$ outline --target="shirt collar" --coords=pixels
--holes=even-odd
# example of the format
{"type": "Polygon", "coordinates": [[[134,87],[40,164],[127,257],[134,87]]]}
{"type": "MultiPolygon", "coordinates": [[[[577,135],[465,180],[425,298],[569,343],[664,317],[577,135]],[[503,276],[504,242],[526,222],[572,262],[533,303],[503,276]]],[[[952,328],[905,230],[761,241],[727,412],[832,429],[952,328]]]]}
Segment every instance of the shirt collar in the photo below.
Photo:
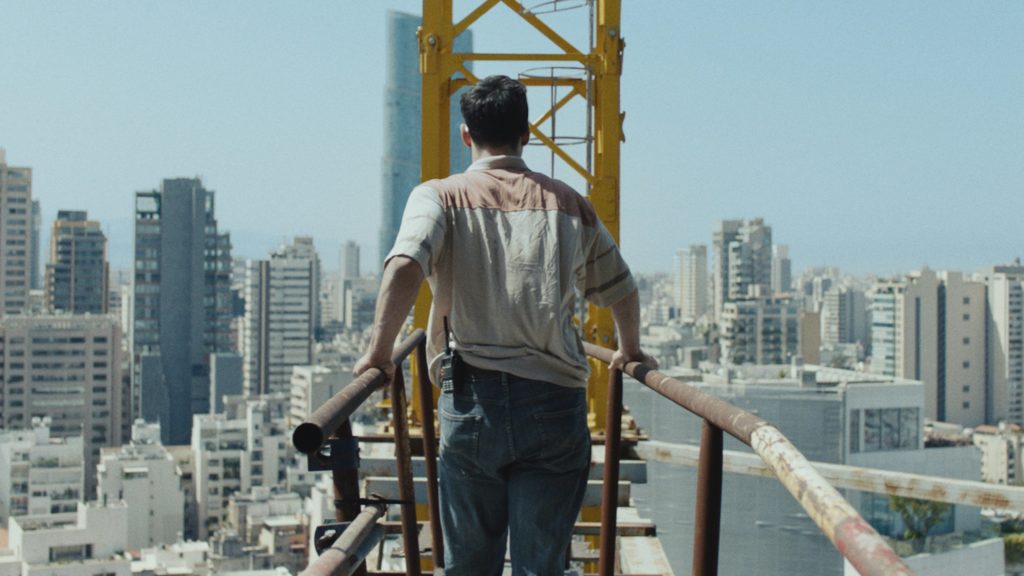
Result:
{"type": "Polygon", "coordinates": [[[474,171],[496,169],[505,169],[527,171],[528,167],[520,156],[506,155],[499,155],[495,156],[487,156],[479,159],[471,164],[466,171],[474,171]]]}

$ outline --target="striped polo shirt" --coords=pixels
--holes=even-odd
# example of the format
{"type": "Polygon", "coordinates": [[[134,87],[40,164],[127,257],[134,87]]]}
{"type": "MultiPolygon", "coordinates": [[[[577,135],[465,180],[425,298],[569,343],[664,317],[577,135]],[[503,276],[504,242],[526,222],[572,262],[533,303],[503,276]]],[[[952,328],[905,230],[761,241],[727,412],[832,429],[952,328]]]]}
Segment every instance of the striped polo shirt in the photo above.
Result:
{"type": "Polygon", "coordinates": [[[447,315],[452,333],[452,345],[470,365],[570,387],[585,387],[589,369],[579,333],[573,322],[578,293],[597,306],[609,306],[630,294],[637,286],[611,235],[598,218],[590,202],[565,183],[530,170],[519,156],[488,156],[473,163],[464,173],[420,184],[411,193],[394,247],[386,259],[405,255],[420,264],[434,296],[428,327],[428,352],[435,383],[444,346],[443,318],[447,315]]]}

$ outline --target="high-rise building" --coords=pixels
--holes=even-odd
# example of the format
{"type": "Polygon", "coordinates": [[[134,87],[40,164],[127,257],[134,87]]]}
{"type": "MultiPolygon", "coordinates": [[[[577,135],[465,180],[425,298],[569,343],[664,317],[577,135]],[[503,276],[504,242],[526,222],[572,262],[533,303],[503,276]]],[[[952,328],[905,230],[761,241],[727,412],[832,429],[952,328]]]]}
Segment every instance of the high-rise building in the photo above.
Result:
{"type": "Polygon", "coordinates": [[[348,240],[342,245],[341,266],[341,281],[360,278],[360,247],[358,243],[353,240],[348,240]]]}
{"type": "Polygon", "coordinates": [[[318,296],[322,285],[322,269],[320,259],[311,236],[296,236],[290,244],[283,244],[272,253],[272,258],[279,258],[310,261],[312,268],[312,304],[313,334],[317,334],[320,327],[320,308],[318,296]]]}
{"type": "Polygon", "coordinates": [[[776,245],[772,247],[773,253],[773,258],[771,268],[771,289],[773,293],[787,293],[792,291],[792,264],[789,255],[789,249],[788,245],[776,245]]]}
{"type": "Polygon", "coordinates": [[[988,309],[987,332],[989,375],[986,420],[990,423],[1006,420],[1019,425],[1024,424],[1024,268],[1019,259],[1012,264],[992,267],[987,279],[987,295],[988,309]]]}
{"type": "Polygon", "coordinates": [[[725,304],[720,323],[721,362],[735,364],[784,364],[800,353],[800,305],[789,299],[762,298],[732,301],[725,304]]]}
{"type": "Polygon", "coordinates": [[[4,315],[25,313],[29,306],[29,292],[31,285],[32,253],[33,249],[32,234],[32,168],[9,166],[6,162],[5,152],[0,148],[0,255],[4,255],[0,260],[0,318],[4,315]]]}
{"type": "Polygon", "coordinates": [[[107,260],[107,240],[98,222],[88,220],[86,211],[65,211],[61,210],[53,224],[51,232],[49,261],[46,268],[46,298],[48,311],[78,314],[105,314],[109,308],[109,266],[107,260]]]}
{"type": "MultiPolygon", "coordinates": [[[[11,316],[0,321],[0,363],[0,428],[14,430],[31,428],[33,418],[46,417],[50,419],[49,433],[56,438],[83,437],[86,469],[92,471],[98,461],[100,447],[119,446],[124,440],[124,421],[128,407],[124,399],[126,393],[122,376],[121,330],[117,319],[110,316],[59,316],[11,316]]],[[[94,495],[95,477],[89,473],[86,478],[86,496],[94,495]]]]}
{"type": "Polygon", "coordinates": [[[719,223],[713,235],[714,269],[713,268],[714,312],[716,320],[720,320],[725,304],[734,301],[767,296],[771,288],[772,242],[772,231],[770,226],[765,225],[763,219],[758,218],[750,220],[724,220],[719,223]]]}
{"type": "Polygon", "coordinates": [[[821,317],[821,338],[823,344],[833,345],[837,344],[858,343],[867,348],[869,332],[869,317],[867,307],[867,299],[864,292],[849,286],[841,285],[831,287],[825,292],[823,301],[820,309],[821,317]]]}
{"type": "Polygon", "coordinates": [[[310,254],[296,250],[293,245],[283,247],[274,252],[269,260],[255,260],[247,262],[244,292],[245,314],[242,325],[243,389],[246,396],[289,391],[293,366],[309,365],[312,361],[315,314],[318,293],[315,287],[318,263],[315,252],[310,254]]]}
{"type": "Polygon", "coordinates": [[[881,282],[872,289],[872,370],[877,373],[923,381],[925,396],[925,417],[970,426],[986,423],[986,287],[984,283],[966,279],[958,272],[937,272],[925,269],[898,280],[881,282]]]}
{"type": "Polygon", "coordinates": [[[131,333],[133,357],[133,390],[135,407],[146,421],[161,423],[162,442],[166,445],[189,443],[191,435],[192,415],[208,413],[210,401],[210,354],[232,351],[231,319],[232,315],[230,235],[219,231],[215,213],[215,193],[204,188],[200,179],[164,179],[159,190],[136,193],[134,302],[131,333]]]}
{"type": "Polygon", "coordinates": [[[31,269],[30,276],[30,288],[34,290],[42,289],[42,278],[40,270],[41,262],[40,253],[41,249],[40,238],[42,223],[41,208],[39,200],[33,200],[31,204],[32,223],[31,269]]]}
{"type": "MultiPolygon", "coordinates": [[[[408,196],[413,188],[420,183],[421,133],[421,80],[419,72],[419,50],[417,30],[421,23],[419,16],[389,10],[387,14],[387,51],[384,105],[384,156],[382,160],[382,215],[379,240],[380,264],[394,244],[408,196]]],[[[450,98],[449,164],[451,173],[462,172],[471,162],[470,151],[462,145],[459,135],[461,116],[457,93],[450,98]]],[[[472,32],[467,30],[454,39],[454,53],[472,52],[472,32]]]]}
{"type": "Polygon", "coordinates": [[[681,250],[677,253],[678,263],[678,300],[681,316],[685,318],[697,319],[704,315],[707,311],[708,284],[707,249],[706,245],[691,245],[687,249],[681,250]]]}

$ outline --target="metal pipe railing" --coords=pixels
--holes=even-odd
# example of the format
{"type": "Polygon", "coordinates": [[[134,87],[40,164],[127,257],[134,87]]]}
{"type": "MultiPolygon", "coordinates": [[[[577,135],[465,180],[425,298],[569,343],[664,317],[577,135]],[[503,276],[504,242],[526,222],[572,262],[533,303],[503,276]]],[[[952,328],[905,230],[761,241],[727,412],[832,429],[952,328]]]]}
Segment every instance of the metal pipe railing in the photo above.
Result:
{"type": "Polygon", "coordinates": [[[444,563],[443,535],[440,520],[440,511],[437,464],[437,443],[434,426],[434,400],[433,387],[429,375],[429,367],[426,354],[425,346],[419,346],[416,355],[420,405],[422,417],[422,443],[428,489],[427,493],[433,562],[435,567],[442,568],[444,563]]]}
{"type": "Polygon", "coordinates": [[[619,478],[619,466],[621,443],[622,403],[622,372],[618,370],[609,370],[609,387],[607,397],[608,405],[605,430],[604,472],[599,557],[599,576],[613,576],[615,572],[615,547],[617,519],[617,493],[619,478]]]}
{"type": "MultiPolygon", "coordinates": [[[[698,473],[699,485],[705,494],[698,494],[698,501],[713,495],[717,467],[718,496],[720,500],[722,444],[715,439],[715,428],[725,432],[754,449],[843,556],[864,576],[913,575],[912,571],[884,540],[834,488],[824,479],[782,433],[769,423],[718,398],[636,362],[624,366],[624,372],[704,420],[703,444],[698,473]]],[[[698,520],[695,536],[695,571],[696,575],[715,574],[717,569],[718,533],[717,522],[706,509],[698,520]],[[703,530],[715,530],[715,536],[709,541],[703,530]],[[704,555],[701,566],[697,567],[698,555],[704,555]]],[[[609,364],[614,351],[585,342],[585,349],[588,355],[609,364]]],[[[602,531],[613,530],[615,526],[602,526],[602,531]]],[[[716,507],[720,516],[720,501],[716,507]]]]}
{"type": "MultiPolygon", "coordinates": [[[[362,555],[354,554],[352,550],[365,548],[364,543],[371,534],[383,534],[383,529],[374,530],[385,509],[379,504],[369,501],[370,507],[362,510],[360,504],[368,501],[360,498],[358,483],[358,464],[357,449],[349,418],[374,392],[383,388],[388,381],[386,374],[378,368],[371,368],[359,376],[321,406],[293,432],[293,445],[332,473],[334,488],[336,521],[350,522],[331,548],[310,565],[303,574],[313,576],[366,573],[362,555]],[[322,451],[330,438],[331,452],[328,456],[322,451]]],[[[421,367],[426,364],[418,358],[425,358],[425,332],[417,329],[398,345],[391,358],[397,370],[391,381],[394,438],[398,474],[403,543],[405,550],[407,576],[417,576],[421,573],[410,444],[403,373],[401,367],[407,357],[415,350],[421,367]]]]}
{"type": "Polygon", "coordinates": [[[303,571],[302,576],[349,576],[364,568],[364,560],[368,550],[378,543],[383,536],[385,530],[377,524],[385,513],[386,507],[382,505],[369,505],[356,516],[348,527],[342,532],[331,546],[303,571]]]}

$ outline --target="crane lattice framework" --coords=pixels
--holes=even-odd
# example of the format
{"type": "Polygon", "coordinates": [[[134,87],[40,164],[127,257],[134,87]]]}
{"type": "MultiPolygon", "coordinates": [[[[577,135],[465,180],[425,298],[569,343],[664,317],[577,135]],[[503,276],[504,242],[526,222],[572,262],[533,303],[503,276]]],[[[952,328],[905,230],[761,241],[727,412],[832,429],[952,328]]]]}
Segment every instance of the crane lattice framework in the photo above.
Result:
{"type": "MultiPolygon", "coordinates": [[[[586,73],[579,78],[530,76],[521,78],[525,85],[552,88],[565,87],[569,90],[531,124],[530,131],[533,138],[547,147],[586,182],[587,194],[599,217],[618,243],[619,239],[620,150],[623,115],[620,111],[620,82],[624,43],[620,31],[621,0],[589,0],[593,8],[593,41],[586,51],[580,50],[516,0],[486,0],[459,21],[453,21],[452,0],[423,0],[423,24],[418,33],[422,95],[421,181],[442,178],[449,174],[449,99],[459,89],[478,80],[465,64],[474,61],[536,62],[557,64],[574,63],[583,67],[586,73]],[[552,53],[457,53],[453,51],[454,39],[484,15],[493,11],[520,18],[549,40],[558,50],[552,53]],[[558,144],[552,134],[544,133],[557,111],[576,98],[587,101],[587,113],[592,120],[592,138],[587,138],[589,166],[584,166],[558,144]]],[[[606,365],[592,360],[588,395],[591,430],[603,429],[606,417],[608,370],[606,365]]],[[[590,306],[584,324],[584,339],[606,347],[615,347],[614,325],[609,310],[590,306]]],[[[414,316],[414,325],[426,329],[431,294],[424,283],[418,298],[414,316]]]]}

